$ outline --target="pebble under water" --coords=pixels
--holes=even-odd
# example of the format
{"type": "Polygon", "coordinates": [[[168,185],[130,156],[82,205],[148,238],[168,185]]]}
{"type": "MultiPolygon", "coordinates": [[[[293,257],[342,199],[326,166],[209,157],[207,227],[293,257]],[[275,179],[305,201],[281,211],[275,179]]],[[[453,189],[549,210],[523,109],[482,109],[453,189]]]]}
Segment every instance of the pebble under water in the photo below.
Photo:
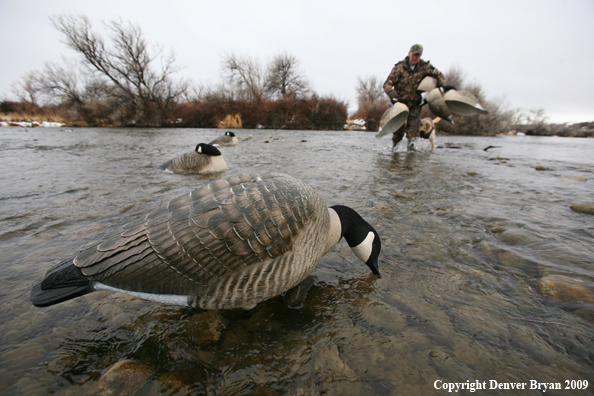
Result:
{"type": "Polygon", "coordinates": [[[205,176],[173,174],[156,169],[160,164],[224,133],[216,129],[115,129],[0,128],[0,394],[12,395],[76,395],[104,391],[122,378],[130,394],[287,395],[444,395],[457,384],[465,395],[478,385],[477,394],[594,395],[594,216],[569,209],[574,204],[594,202],[594,140],[527,136],[469,137],[437,135],[436,151],[392,151],[390,138],[374,139],[374,134],[359,132],[236,130],[239,145],[220,148],[229,167],[224,173],[205,176]],[[282,172],[298,177],[316,189],[329,205],[350,205],[374,226],[383,239],[379,280],[352,253],[344,240],[322,259],[312,274],[313,284],[300,309],[291,309],[281,296],[261,303],[251,310],[205,311],[161,304],[107,291],[97,292],[47,308],[35,308],[29,301],[30,288],[51,266],[75,254],[79,248],[110,234],[163,203],[211,180],[243,172],[282,172]],[[524,390],[510,386],[525,383],[524,390]]]}

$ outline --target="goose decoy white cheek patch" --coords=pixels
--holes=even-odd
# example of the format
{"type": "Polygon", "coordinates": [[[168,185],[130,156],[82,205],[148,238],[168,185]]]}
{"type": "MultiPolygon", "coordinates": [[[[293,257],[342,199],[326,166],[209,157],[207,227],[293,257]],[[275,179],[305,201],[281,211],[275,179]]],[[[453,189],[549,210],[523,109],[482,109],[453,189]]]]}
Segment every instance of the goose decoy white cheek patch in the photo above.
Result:
{"type": "Polygon", "coordinates": [[[368,262],[367,261],[371,255],[373,247],[373,242],[375,237],[374,233],[370,231],[365,239],[358,245],[351,248],[352,250],[359,259],[364,262],[368,262]]]}

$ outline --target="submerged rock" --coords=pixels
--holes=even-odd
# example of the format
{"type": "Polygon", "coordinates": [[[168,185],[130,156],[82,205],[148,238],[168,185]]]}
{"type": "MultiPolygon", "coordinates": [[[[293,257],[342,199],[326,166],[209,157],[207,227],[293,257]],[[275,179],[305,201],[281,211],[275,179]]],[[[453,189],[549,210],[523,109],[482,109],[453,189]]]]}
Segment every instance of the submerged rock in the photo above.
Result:
{"type": "Polygon", "coordinates": [[[527,232],[521,229],[510,229],[505,231],[500,234],[502,239],[506,242],[512,244],[525,244],[533,241],[532,236],[527,232]]]}
{"type": "Polygon", "coordinates": [[[158,375],[152,382],[149,390],[144,394],[151,395],[176,394],[187,395],[192,394],[192,385],[194,381],[193,376],[188,371],[178,369],[173,371],[158,375]]]}
{"type": "Polygon", "coordinates": [[[594,215],[594,203],[583,203],[581,204],[576,204],[569,207],[575,212],[587,214],[594,215]]]}
{"type": "Polygon", "coordinates": [[[124,360],[115,364],[104,374],[100,378],[87,394],[87,396],[96,395],[113,395],[124,396],[137,394],[145,385],[148,380],[151,376],[153,371],[149,365],[135,360],[124,360]]]}
{"type": "Polygon", "coordinates": [[[141,204],[139,203],[129,203],[131,204],[127,204],[120,209],[120,213],[125,213],[129,211],[131,209],[141,204]]]}
{"type": "Polygon", "coordinates": [[[558,176],[558,178],[563,179],[579,181],[587,181],[588,179],[589,178],[578,176],[558,176]]]}
{"type": "Polygon", "coordinates": [[[550,300],[557,302],[569,302],[590,303],[594,303],[594,293],[588,287],[587,283],[582,280],[560,275],[551,275],[541,278],[538,282],[538,288],[543,295],[550,300]]]}
{"type": "Polygon", "coordinates": [[[581,308],[574,311],[572,313],[576,315],[587,321],[594,323],[594,309],[588,308],[581,308]]]}
{"type": "Polygon", "coordinates": [[[197,314],[196,314],[187,319],[180,328],[181,331],[190,336],[190,339],[193,344],[202,346],[211,344],[219,341],[220,339],[222,330],[226,328],[226,324],[218,310],[212,310],[197,314]]]}

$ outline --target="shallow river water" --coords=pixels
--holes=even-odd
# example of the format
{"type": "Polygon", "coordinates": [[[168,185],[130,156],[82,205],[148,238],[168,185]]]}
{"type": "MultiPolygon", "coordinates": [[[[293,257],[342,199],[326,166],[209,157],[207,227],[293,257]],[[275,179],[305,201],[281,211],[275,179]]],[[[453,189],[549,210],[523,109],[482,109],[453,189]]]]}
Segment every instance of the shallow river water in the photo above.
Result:
{"type": "Polygon", "coordinates": [[[0,128],[0,395],[74,395],[96,392],[104,374],[120,360],[136,361],[146,376],[138,394],[281,395],[446,395],[448,384],[483,385],[488,388],[473,394],[544,394],[534,384],[559,384],[562,390],[547,389],[546,395],[594,395],[594,216],[571,211],[572,204],[594,202],[594,139],[507,136],[491,137],[452,137],[438,135],[436,151],[392,152],[390,138],[375,139],[373,134],[358,132],[236,130],[240,145],[221,149],[229,168],[224,173],[207,176],[170,174],[157,169],[158,165],[224,133],[220,129],[128,129],[0,128]],[[352,206],[380,232],[383,246],[379,264],[383,279],[376,279],[342,241],[321,261],[313,273],[315,281],[300,309],[289,309],[281,297],[258,304],[253,310],[203,311],[151,302],[112,292],[97,292],[47,308],[34,308],[29,301],[30,288],[53,265],[77,252],[80,247],[111,233],[163,203],[210,180],[243,172],[284,172],[302,179],[316,189],[328,203],[352,206]],[[503,390],[512,383],[525,383],[525,390],[503,390]]]}

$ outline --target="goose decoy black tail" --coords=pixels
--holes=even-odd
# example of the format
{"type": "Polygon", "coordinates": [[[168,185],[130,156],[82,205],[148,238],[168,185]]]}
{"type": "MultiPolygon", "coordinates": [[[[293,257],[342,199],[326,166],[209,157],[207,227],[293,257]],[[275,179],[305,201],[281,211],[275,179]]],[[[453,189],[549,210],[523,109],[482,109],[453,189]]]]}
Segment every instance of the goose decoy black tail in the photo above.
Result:
{"type": "Polygon", "coordinates": [[[62,262],[49,270],[43,280],[34,285],[30,294],[30,299],[33,304],[38,307],[46,307],[84,295],[93,292],[94,290],[91,280],[86,277],[79,268],[74,265],[71,258],[62,262]]]}

